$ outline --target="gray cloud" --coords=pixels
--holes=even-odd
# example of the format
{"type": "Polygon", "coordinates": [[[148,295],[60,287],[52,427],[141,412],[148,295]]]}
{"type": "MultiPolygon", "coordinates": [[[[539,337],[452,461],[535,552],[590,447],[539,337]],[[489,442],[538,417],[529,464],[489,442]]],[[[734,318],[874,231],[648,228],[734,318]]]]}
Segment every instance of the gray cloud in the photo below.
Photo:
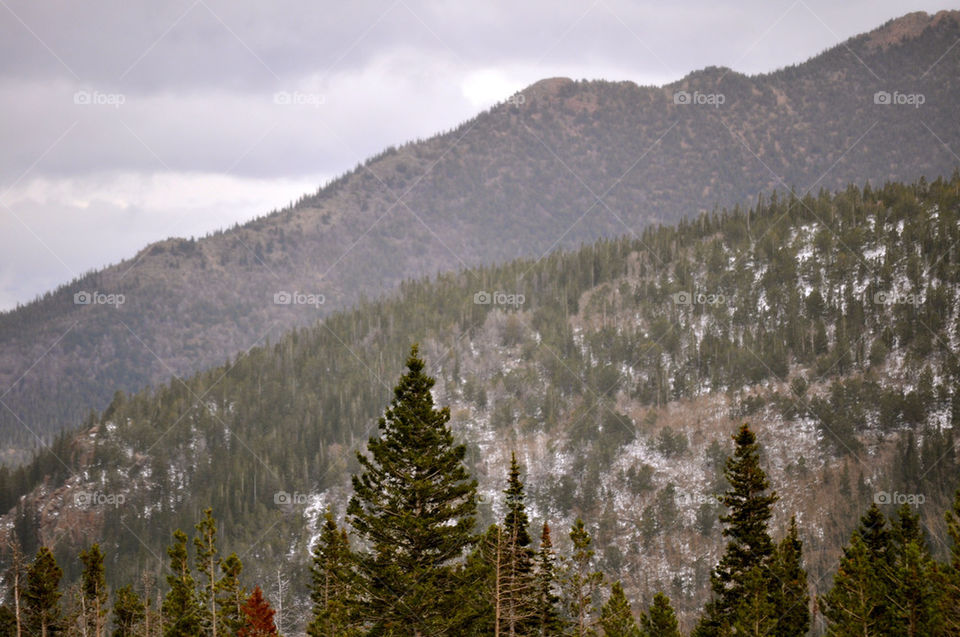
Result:
{"type": "Polygon", "coordinates": [[[2,0],[0,6],[0,137],[0,228],[9,238],[0,245],[0,307],[8,307],[83,271],[133,253],[145,243],[173,234],[203,233],[278,207],[300,194],[293,187],[309,190],[386,146],[448,129],[510,93],[543,77],[560,75],[664,84],[706,65],[723,65],[751,74],[802,61],[841,40],[912,10],[937,10],[930,2],[744,2],[726,6],[703,0],[669,4],[610,0],[459,3],[415,1],[324,3],[291,0],[267,3],[213,0],[95,2],[2,0]],[[228,183],[248,204],[217,193],[228,183]],[[190,224],[170,223],[180,211],[190,211],[190,224]],[[278,91],[290,95],[290,104],[275,103],[278,91]],[[159,179],[167,185],[162,197],[153,185],[159,179]],[[61,236],[68,227],[73,235],[67,246],[61,236]]]}

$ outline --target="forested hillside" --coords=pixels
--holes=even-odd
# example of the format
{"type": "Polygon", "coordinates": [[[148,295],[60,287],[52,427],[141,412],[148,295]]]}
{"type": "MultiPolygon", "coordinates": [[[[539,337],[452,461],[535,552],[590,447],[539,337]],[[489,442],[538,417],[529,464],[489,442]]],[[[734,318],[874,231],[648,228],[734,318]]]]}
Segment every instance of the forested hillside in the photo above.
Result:
{"type": "Polygon", "coordinates": [[[451,407],[451,430],[466,446],[466,466],[479,481],[481,527],[499,517],[511,451],[525,471],[530,522],[564,528],[581,516],[594,540],[597,566],[638,602],[663,589],[686,624],[703,606],[722,544],[716,523],[731,430],[748,420],[760,435],[762,461],[780,495],[770,523],[775,537],[784,535],[790,515],[797,515],[813,592],[823,593],[860,514],[875,500],[889,511],[910,496],[929,535],[933,555],[945,556],[948,544],[941,516],[958,484],[953,431],[960,419],[956,346],[960,334],[960,176],[799,197],[783,192],[760,199],[754,207],[706,214],[680,225],[651,227],[636,237],[599,241],[577,251],[405,282],[395,298],[368,301],[205,372],[135,394],[118,393],[105,411],[90,416],[79,436],[65,436],[21,471],[0,470],[2,504],[13,509],[4,521],[27,553],[49,544],[71,579],[79,573],[73,555],[93,537],[102,538],[112,581],[127,582],[162,569],[161,551],[175,528],[189,529],[209,505],[221,521],[220,540],[241,554],[251,578],[265,583],[279,564],[306,591],[304,563],[325,509],[343,517],[359,450],[373,434],[412,341],[418,342],[436,380],[435,401],[451,407]]]}
{"type": "MultiPolygon", "coordinates": [[[[913,14],[846,42],[804,63],[769,74],[749,77],[728,69],[708,68],[665,87],[643,87],[627,82],[544,80],[453,130],[383,152],[289,208],[206,238],[172,238],[152,245],[122,263],[86,275],[25,306],[0,315],[0,384],[7,387],[0,416],[1,457],[14,463],[61,429],[75,426],[91,408],[104,409],[116,388],[127,392],[216,365],[287,331],[397,288],[401,281],[441,271],[536,257],[558,248],[570,249],[605,236],[640,235],[650,223],[674,221],[722,206],[741,205],[774,188],[807,190],[951,173],[960,136],[956,115],[960,25],[955,11],[935,15],[913,14]],[[123,303],[98,302],[110,295],[122,295],[123,303]]],[[[704,381],[717,370],[741,369],[737,364],[712,364],[698,372],[704,381]]],[[[662,378],[642,390],[645,398],[665,391],[662,378]]],[[[345,394],[343,409],[359,395],[345,394]]]]}

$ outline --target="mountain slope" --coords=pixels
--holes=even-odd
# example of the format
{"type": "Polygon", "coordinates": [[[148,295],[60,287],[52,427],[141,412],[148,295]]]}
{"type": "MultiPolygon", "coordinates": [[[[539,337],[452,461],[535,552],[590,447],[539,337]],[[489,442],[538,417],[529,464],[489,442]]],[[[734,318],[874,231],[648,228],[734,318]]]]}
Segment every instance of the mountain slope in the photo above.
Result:
{"type": "Polygon", "coordinates": [[[284,563],[292,577],[306,578],[307,548],[319,514],[328,507],[342,515],[355,458],[388,400],[411,340],[418,340],[437,382],[436,400],[451,405],[453,430],[468,446],[468,464],[480,481],[485,521],[497,510],[511,450],[526,466],[531,519],[561,529],[579,514],[587,520],[598,547],[599,565],[640,600],[666,588],[686,619],[703,604],[710,570],[722,546],[713,495],[724,488],[720,471],[735,426],[748,419],[761,434],[765,466],[782,498],[775,511],[775,530],[797,512],[812,580],[821,592],[862,508],[875,498],[922,495],[927,505],[921,508],[936,551],[945,550],[940,514],[958,482],[954,429],[960,424],[960,173],[950,179],[797,198],[783,195],[762,200],[753,211],[708,214],[679,226],[646,229],[640,237],[598,242],[581,250],[405,283],[397,297],[368,303],[242,355],[227,365],[135,395],[120,395],[82,431],[15,475],[0,470],[2,505],[14,507],[0,525],[30,550],[39,542],[54,544],[64,566],[91,536],[101,539],[114,581],[134,581],[137,572],[163,573],[162,550],[174,528],[189,528],[207,506],[213,506],[223,531],[222,544],[241,554],[254,581],[284,563]]]}
{"type": "Polygon", "coordinates": [[[741,204],[772,188],[837,188],[848,184],[951,173],[958,160],[948,147],[960,147],[955,105],[960,97],[960,49],[950,47],[960,35],[959,13],[914,14],[846,42],[802,64],[753,78],[713,67],[661,88],[622,83],[545,80],[450,132],[387,151],[286,210],[200,240],[171,239],[149,246],[134,258],[86,276],[26,306],[0,316],[0,386],[10,388],[0,400],[0,439],[12,461],[53,432],[75,424],[90,407],[103,408],[115,389],[132,390],[212,365],[295,326],[309,325],[329,312],[393,289],[405,278],[573,247],[600,237],[637,233],[653,221],[671,222],[718,205],[741,204]],[[77,292],[123,294],[124,304],[74,304],[77,292]],[[877,90],[900,96],[923,95],[923,105],[873,103],[877,90]],[[298,292],[304,304],[275,305],[275,294],[298,292]]]}

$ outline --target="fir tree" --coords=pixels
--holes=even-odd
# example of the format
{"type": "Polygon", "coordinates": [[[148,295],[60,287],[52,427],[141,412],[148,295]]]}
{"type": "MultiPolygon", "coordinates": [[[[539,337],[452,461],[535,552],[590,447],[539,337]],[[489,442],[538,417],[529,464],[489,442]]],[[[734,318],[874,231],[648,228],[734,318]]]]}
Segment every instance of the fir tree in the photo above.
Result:
{"type": "Polygon", "coordinates": [[[332,513],[327,512],[321,532],[313,551],[311,600],[313,604],[313,618],[307,629],[308,634],[314,637],[335,637],[353,634],[351,627],[350,614],[352,599],[352,556],[346,531],[339,528],[334,519],[332,513]]]}
{"type": "Polygon", "coordinates": [[[610,596],[606,603],[602,606],[599,620],[599,624],[603,632],[603,637],[641,637],[641,633],[632,612],[621,583],[618,581],[613,583],[610,596]]]}
{"type": "Polygon", "coordinates": [[[937,586],[938,572],[928,550],[919,521],[919,515],[911,512],[909,505],[904,504],[899,510],[893,533],[894,542],[896,579],[891,600],[894,618],[894,627],[897,632],[908,637],[941,634],[941,589],[937,586]]]}
{"type": "Polygon", "coordinates": [[[263,596],[262,590],[257,585],[241,609],[244,620],[243,626],[238,632],[238,637],[265,637],[278,634],[277,628],[274,622],[275,611],[263,596]]]}
{"type": "Polygon", "coordinates": [[[594,552],[591,548],[591,538],[581,518],[576,518],[569,535],[573,546],[573,551],[566,568],[565,585],[570,612],[573,622],[574,636],[581,637],[591,634],[593,607],[596,590],[602,583],[603,577],[600,572],[592,570],[594,552]]]}
{"type": "Polygon", "coordinates": [[[170,561],[170,573],[167,577],[169,589],[162,605],[163,624],[163,637],[196,637],[202,632],[201,614],[203,610],[196,595],[195,582],[190,570],[187,546],[188,537],[179,529],[174,532],[174,542],[167,550],[170,561]]]}
{"type": "Polygon", "coordinates": [[[23,625],[27,632],[38,637],[47,637],[63,629],[59,585],[63,573],[49,548],[44,546],[39,549],[32,564],[27,571],[23,593],[24,618],[23,625]]]}
{"type": "Polygon", "coordinates": [[[216,601],[218,609],[218,617],[223,627],[224,634],[234,635],[242,625],[241,607],[248,596],[246,589],[240,582],[240,578],[243,568],[242,562],[235,553],[231,553],[227,558],[223,560],[220,566],[222,574],[217,584],[216,591],[216,601]]]}
{"type": "Polygon", "coordinates": [[[105,634],[106,618],[108,611],[108,593],[104,570],[104,556],[100,549],[99,545],[95,543],[88,550],[80,552],[80,560],[83,565],[81,584],[81,594],[83,601],[83,615],[81,619],[87,626],[87,635],[94,637],[101,637],[105,634]]]}
{"type": "MultiPolygon", "coordinates": [[[[955,493],[952,506],[944,515],[947,526],[947,531],[951,541],[949,562],[942,567],[939,581],[943,589],[940,614],[943,622],[942,629],[945,635],[952,637],[960,637],[960,488],[955,493]]],[[[954,399],[958,396],[960,392],[955,392],[954,399]]]]}
{"type": "Polygon", "coordinates": [[[114,628],[113,637],[134,637],[141,634],[141,627],[145,621],[146,609],[144,602],[136,592],[128,585],[116,590],[113,611],[113,620],[114,628]]]}
{"type": "Polygon", "coordinates": [[[729,538],[725,551],[711,577],[713,595],[694,633],[698,637],[706,637],[727,633],[732,625],[734,608],[745,603],[752,603],[752,617],[758,622],[766,602],[761,603],[758,597],[748,600],[744,586],[748,580],[760,590],[768,590],[770,573],[769,569],[774,547],[768,531],[768,522],[772,514],[771,509],[778,497],[770,488],[767,478],[759,463],[759,446],[753,433],[745,423],[733,437],[736,446],[734,456],[727,459],[724,473],[730,488],[719,498],[729,511],[719,519],[725,526],[722,532],[723,536],[729,538]]]}
{"type": "Polygon", "coordinates": [[[807,575],[802,562],[802,543],[799,537],[795,516],[792,515],[787,533],[778,546],[772,568],[774,592],[775,615],[777,619],[776,637],[801,637],[807,634],[810,627],[809,592],[807,582],[807,575]]]}
{"type": "Polygon", "coordinates": [[[473,534],[476,505],[476,482],[471,480],[464,466],[465,446],[456,444],[448,425],[449,408],[435,409],[431,392],[435,380],[424,373],[424,364],[414,346],[389,408],[379,422],[380,438],[368,441],[369,456],[357,454],[363,472],[353,477],[354,494],[348,506],[350,522],[359,537],[370,545],[371,552],[360,555],[357,561],[364,597],[361,606],[366,620],[376,632],[417,635],[442,633],[456,615],[459,602],[457,592],[460,570],[457,564],[476,539],[473,534]]]}
{"type": "Polygon", "coordinates": [[[557,592],[558,588],[556,557],[553,549],[550,526],[545,521],[542,530],[535,568],[535,621],[533,634],[539,637],[557,637],[564,634],[564,624],[561,613],[561,607],[562,603],[557,592]]]}
{"type": "Polygon", "coordinates": [[[641,616],[641,634],[645,637],[681,637],[678,621],[669,599],[664,593],[658,592],[655,596],[648,612],[641,616]]]}

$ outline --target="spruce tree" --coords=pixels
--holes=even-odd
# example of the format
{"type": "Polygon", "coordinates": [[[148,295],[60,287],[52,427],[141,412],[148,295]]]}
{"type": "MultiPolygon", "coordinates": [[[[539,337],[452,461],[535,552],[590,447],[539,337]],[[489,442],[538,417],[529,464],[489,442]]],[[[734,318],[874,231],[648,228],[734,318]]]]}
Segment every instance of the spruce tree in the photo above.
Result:
{"type": "Polygon", "coordinates": [[[334,519],[332,513],[328,512],[325,517],[320,536],[313,550],[311,600],[313,604],[313,618],[307,628],[307,633],[313,637],[340,637],[353,634],[350,618],[353,582],[353,560],[346,531],[339,528],[334,519]]]}
{"type": "Polygon", "coordinates": [[[261,588],[258,585],[242,607],[241,610],[244,621],[243,625],[238,632],[238,637],[266,637],[278,634],[277,628],[274,622],[275,611],[264,597],[261,588]]]}
{"type": "Polygon", "coordinates": [[[358,573],[364,594],[360,607],[373,632],[401,635],[428,635],[444,631],[452,622],[459,604],[458,586],[461,573],[459,562],[476,539],[473,533],[476,508],[476,481],[472,481],[464,465],[465,446],[456,444],[449,426],[449,408],[435,409],[431,392],[435,380],[424,373],[424,364],[415,345],[406,363],[407,369],[395,389],[393,400],[379,423],[380,437],[368,441],[368,455],[357,454],[363,472],[353,477],[354,494],[348,506],[349,520],[359,538],[370,546],[370,552],[357,556],[358,573]]]}
{"type": "Polygon", "coordinates": [[[576,518],[569,535],[573,546],[573,553],[567,561],[566,571],[564,581],[570,614],[572,618],[574,635],[582,637],[591,634],[593,619],[593,607],[597,588],[602,585],[603,577],[601,573],[593,570],[593,560],[594,552],[591,547],[591,538],[581,518],[576,518]]]}
{"type": "Polygon", "coordinates": [[[792,515],[787,533],[777,548],[772,570],[773,578],[775,615],[777,619],[776,637],[801,637],[809,632],[810,624],[809,593],[806,572],[803,567],[802,558],[802,543],[799,537],[795,516],[792,515]]]}
{"type": "Polygon", "coordinates": [[[599,620],[599,624],[603,632],[603,637],[641,637],[641,633],[626,597],[621,583],[618,581],[613,583],[610,596],[606,603],[602,606],[599,620]]]}
{"type": "Polygon", "coordinates": [[[103,637],[105,632],[106,618],[108,611],[108,593],[104,570],[104,556],[100,549],[99,545],[95,543],[87,551],[81,551],[79,556],[83,567],[81,582],[81,593],[83,600],[84,616],[80,619],[86,624],[88,637],[103,637]]]}
{"type": "Polygon", "coordinates": [[[876,635],[893,634],[885,611],[888,601],[883,574],[878,572],[878,564],[858,530],[853,533],[849,545],[845,547],[831,589],[820,599],[824,617],[827,621],[827,634],[831,637],[858,637],[876,635]]]}
{"type": "Polygon", "coordinates": [[[748,581],[759,590],[767,590],[770,585],[770,563],[774,550],[774,545],[768,531],[768,522],[772,515],[772,506],[779,498],[772,490],[759,462],[759,446],[753,433],[745,423],[733,437],[735,444],[734,456],[727,459],[724,474],[729,485],[727,490],[719,499],[727,508],[727,513],[719,517],[724,526],[722,533],[728,540],[725,551],[711,577],[712,596],[694,633],[698,637],[707,637],[728,633],[732,626],[734,609],[739,605],[750,604],[740,610],[752,613],[754,621],[759,622],[767,602],[761,600],[755,595],[750,600],[744,587],[748,581]]]}
{"type": "Polygon", "coordinates": [[[114,628],[113,637],[134,637],[141,634],[141,628],[145,620],[146,612],[145,604],[138,594],[129,585],[116,589],[113,610],[113,622],[114,628]]]}
{"type": "Polygon", "coordinates": [[[170,573],[167,578],[169,589],[162,603],[163,627],[163,637],[197,637],[202,631],[201,615],[203,608],[200,604],[195,589],[195,582],[190,570],[187,546],[188,537],[179,529],[174,532],[174,543],[166,550],[170,560],[170,573]]]}
{"type": "MultiPolygon", "coordinates": [[[[955,493],[952,506],[944,515],[947,526],[947,531],[951,541],[949,562],[942,567],[939,582],[943,589],[940,614],[943,622],[942,627],[944,634],[953,637],[960,637],[960,488],[955,493]]],[[[960,396],[960,392],[956,392],[953,397],[960,396]]]]}
{"type": "Polygon", "coordinates": [[[669,599],[663,592],[658,592],[655,596],[647,613],[641,615],[641,634],[645,637],[681,637],[678,621],[669,599]]]}
{"type": "Polygon", "coordinates": [[[894,543],[896,581],[894,587],[894,594],[891,599],[893,610],[895,631],[907,637],[941,634],[941,601],[942,589],[936,584],[939,577],[937,568],[929,553],[919,521],[919,515],[913,513],[905,503],[899,510],[893,533],[894,543]]]}
{"type": "Polygon", "coordinates": [[[524,486],[520,476],[520,469],[515,454],[512,454],[507,487],[504,491],[505,497],[506,514],[503,524],[501,572],[501,582],[498,588],[501,594],[501,615],[503,622],[503,633],[511,637],[520,634],[526,634],[531,628],[536,611],[535,604],[535,583],[533,577],[533,552],[530,547],[531,541],[528,530],[528,519],[525,508],[524,486]]]}
{"type": "Polygon", "coordinates": [[[45,637],[61,631],[63,618],[60,603],[61,593],[58,587],[63,573],[49,548],[42,546],[38,551],[33,562],[27,571],[23,593],[24,618],[23,625],[27,632],[38,637],[45,637]]]}
{"type": "Polygon", "coordinates": [[[562,603],[558,594],[557,567],[556,556],[552,546],[551,530],[546,521],[542,528],[539,549],[537,555],[535,569],[535,621],[533,634],[539,637],[558,637],[564,634],[564,623],[562,619],[561,609],[562,603]]]}
{"type": "Polygon", "coordinates": [[[204,609],[200,617],[203,633],[212,637],[216,637],[221,630],[222,621],[218,617],[216,600],[217,592],[217,585],[221,569],[221,560],[218,554],[217,543],[217,531],[216,522],[212,515],[212,508],[206,508],[203,519],[195,525],[196,533],[194,540],[194,544],[196,551],[196,569],[203,579],[202,585],[199,592],[199,602],[204,609]]]}

